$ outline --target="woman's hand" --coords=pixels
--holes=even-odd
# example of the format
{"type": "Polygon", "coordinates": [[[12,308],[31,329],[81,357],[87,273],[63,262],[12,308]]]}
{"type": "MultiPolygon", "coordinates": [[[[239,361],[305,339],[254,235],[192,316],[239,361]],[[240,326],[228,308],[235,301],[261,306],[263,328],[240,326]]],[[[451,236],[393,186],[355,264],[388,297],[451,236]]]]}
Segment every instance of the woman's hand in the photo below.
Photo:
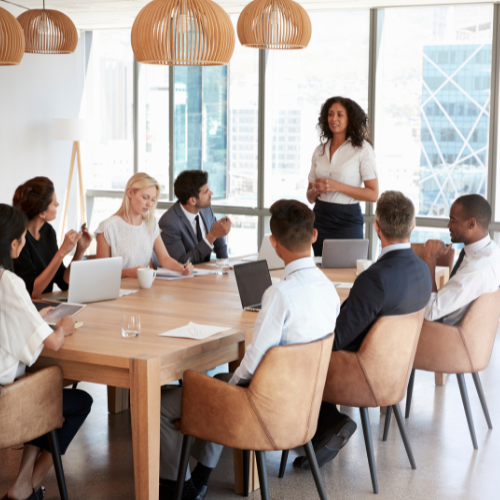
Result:
{"type": "Polygon", "coordinates": [[[47,313],[49,313],[55,309],[55,307],[48,307],[41,309],[39,312],[41,317],[44,318],[49,314],[47,313]]]}
{"type": "Polygon", "coordinates": [[[189,262],[184,265],[180,264],[180,268],[179,270],[183,276],[191,275],[192,274],[194,269],[192,264],[189,262]]]}
{"type": "Polygon", "coordinates": [[[82,237],[82,233],[79,233],[74,230],[72,230],[65,234],[64,240],[59,250],[65,256],[69,254],[75,247],[79,241],[82,237]]]}
{"type": "Polygon", "coordinates": [[[59,321],[56,325],[56,329],[61,328],[64,334],[64,337],[66,337],[73,334],[75,329],[75,322],[72,316],[67,316],[59,320],[59,321]]]}
{"type": "Polygon", "coordinates": [[[81,251],[83,253],[87,250],[90,245],[92,241],[92,237],[88,230],[85,223],[84,225],[83,223],[81,230],[81,237],[77,244],[77,249],[81,251]]]}
{"type": "Polygon", "coordinates": [[[334,180],[325,178],[319,178],[315,180],[314,186],[317,191],[321,194],[326,194],[330,192],[335,192],[340,190],[338,188],[340,183],[334,180]]]}

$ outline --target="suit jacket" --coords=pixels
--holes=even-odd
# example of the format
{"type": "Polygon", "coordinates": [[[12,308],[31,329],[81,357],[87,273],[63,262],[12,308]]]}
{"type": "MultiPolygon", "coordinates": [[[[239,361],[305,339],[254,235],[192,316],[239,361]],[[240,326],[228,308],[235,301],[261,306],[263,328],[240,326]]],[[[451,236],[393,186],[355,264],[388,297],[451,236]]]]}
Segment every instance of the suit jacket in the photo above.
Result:
{"type": "MultiPolygon", "coordinates": [[[[210,261],[212,250],[203,238],[198,244],[196,235],[194,230],[182,209],[178,201],[160,218],[159,223],[162,239],[170,256],[179,262],[184,263],[190,258],[193,264],[210,261]]],[[[216,222],[216,218],[211,208],[207,207],[200,210],[199,215],[203,222],[208,233],[216,222]]],[[[214,248],[217,258],[228,258],[227,247],[225,242],[225,238],[219,238],[214,241],[214,248]]]]}
{"type": "Polygon", "coordinates": [[[336,324],[334,345],[333,350],[357,351],[366,335],[376,319],[382,316],[407,314],[418,311],[425,307],[430,297],[432,289],[430,273],[428,267],[424,261],[417,257],[412,249],[402,249],[389,252],[358,276],[347,299],[342,305],[336,324]]]}

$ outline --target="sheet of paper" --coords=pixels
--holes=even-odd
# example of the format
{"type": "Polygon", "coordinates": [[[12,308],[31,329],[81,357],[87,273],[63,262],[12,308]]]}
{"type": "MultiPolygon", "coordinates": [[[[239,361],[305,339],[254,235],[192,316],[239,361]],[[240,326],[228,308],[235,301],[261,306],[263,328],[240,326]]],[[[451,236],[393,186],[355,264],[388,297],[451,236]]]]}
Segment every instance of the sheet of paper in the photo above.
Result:
{"type": "Polygon", "coordinates": [[[179,338],[186,338],[190,339],[201,340],[219,333],[227,331],[231,329],[230,327],[226,327],[207,325],[201,325],[190,322],[188,325],[172,330],[159,334],[158,336],[172,337],[179,338]]]}
{"type": "Polygon", "coordinates": [[[335,288],[342,289],[348,289],[352,288],[353,284],[354,283],[347,283],[337,282],[332,283],[334,284],[335,288]]]}
{"type": "Polygon", "coordinates": [[[197,276],[203,276],[207,275],[216,274],[216,271],[211,269],[201,269],[195,268],[194,271],[194,275],[197,276]]]}
{"type": "Polygon", "coordinates": [[[124,289],[120,289],[119,294],[120,297],[132,294],[137,292],[140,290],[132,290],[124,289]]]}

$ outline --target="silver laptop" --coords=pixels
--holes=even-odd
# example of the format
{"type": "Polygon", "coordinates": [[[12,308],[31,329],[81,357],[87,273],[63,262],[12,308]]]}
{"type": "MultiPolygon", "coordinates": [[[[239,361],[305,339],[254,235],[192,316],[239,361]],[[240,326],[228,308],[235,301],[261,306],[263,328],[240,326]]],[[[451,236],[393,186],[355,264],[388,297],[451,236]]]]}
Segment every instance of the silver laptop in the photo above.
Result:
{"type": "Polygon", "coordinates": [[[237,285],[243,309],[251,311],[260,311],[262,299],[264,293],[272,284],[272,282],[266,260],[257,260],[259,261],[235,265],[234,270],[237,285]]]}
{"type": "Polygon", "coordinates": [[[367,259],[369,240],[365,239],[339,239],[335,240],[324,240],[321,264],[321,268],[356,268],[356,261],[360,259],[367,259]]]}
{"type": "Polygon", "coordinates": [[[112,257],[112,258],[85,260],[72,262],[71,267],[69,287],[68,295],[51,298],[51,300],[80,304],[110,300],[118,298],[120,289],[123,257],[112,257]]]}

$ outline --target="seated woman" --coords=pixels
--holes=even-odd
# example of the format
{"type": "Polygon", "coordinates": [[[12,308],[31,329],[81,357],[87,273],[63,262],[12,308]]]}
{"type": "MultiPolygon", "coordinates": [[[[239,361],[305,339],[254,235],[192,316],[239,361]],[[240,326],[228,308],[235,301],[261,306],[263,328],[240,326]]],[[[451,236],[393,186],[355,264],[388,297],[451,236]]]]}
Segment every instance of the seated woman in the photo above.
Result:
{"type": "Polygon", "coordinates": [[[190,263],[183,265],[171,258],[168,253],[161,237],[158,222],[154,215],[158,199],[160,195],[160,186],[157,181],[146,173],[137,173],[128,180],[122,204],[118,212],[101,223],[96,230],[97,250],[97,258],[123,256],[123,265],[122,278],[129,277],[137,278],[137,270],[142,267],[149,267],[154,250],[161,267],[179,272],[186,276],[194,271],[190,263]]]}
{"type": "Polygon", "coordinates": [[[73,261],[81,259],[93,239],[85,227],[79,232],[72,230],[67,233],[60,248],[58,248],[56,233],[52,226],[46,223],[55,220],[58,204],[52,181],[45,177],[35,177],[17,188],[13,200],[13,206],[20,209],[28,217],[28,225],[26,237],[26,244],[14,265],[14,272],[25,281],[27,290],[33,299],[39,298],[43,293],[52,292],[54,282],[63,291],[68,290],[70,267],[66,268],[62,260],[76,247],[73,261]]]}
{"type": "MultiPolygon", "coordinates": [[[[72,317],[65,317],[58,322],[54,330],[42,319],[52,308],[46,308],[39,313],[33,304],[22,279],[12,272],[12,259],[18,258],[25,244],[26,232],[28,222],[23,212],[4,204],[0,204],[0,385],[11,384],[16,379],[24,376],[26,365],[30,366],[36,361],[44,347],[56,351],[62,347],[66,336],[73,334],[74,324],[72,317]]],[[[43,492],[40,485],[52,465],[52,457],[47,436],[43,436],[25,444],[18,477],[2,500],[34,500],[43,498],[43,492]]],[[[89,413],[93,402],[90,395],[80,390],[63,390],[63,407],[64,425],[57,432],[61,454],[65,453],[68,446],[89,413]]]]}

